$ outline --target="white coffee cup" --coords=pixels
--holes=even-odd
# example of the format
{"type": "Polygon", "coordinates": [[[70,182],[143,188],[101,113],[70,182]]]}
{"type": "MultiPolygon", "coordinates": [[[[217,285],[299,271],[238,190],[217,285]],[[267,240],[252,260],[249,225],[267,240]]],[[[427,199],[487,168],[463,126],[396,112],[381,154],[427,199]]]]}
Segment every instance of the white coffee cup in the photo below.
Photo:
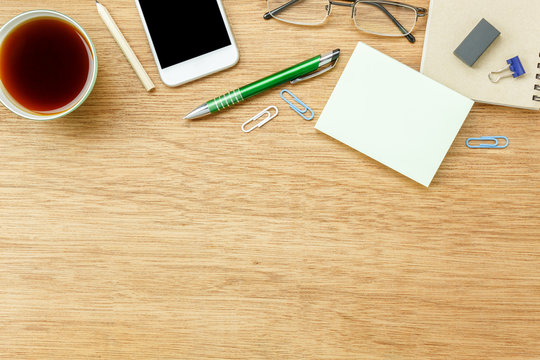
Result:
{"type": "Polygon", "coordinates": [[[91,92],[97,79],[98,65],[97,54],[93,43],[88,35],[85,31],[76,21],[61,13],[50,10],[33,10],[21,14],[13,18],[0,28],[0,50],[3,42],[10,33],[20,25],[30,20],[42,18],[52,18],[64,21],[74,27],[84,38],[90,49],[91,55],[87,80],[84,86],[75,99],[68,104],[53,113],[43,113],[30,110],[18,103],[9,93],[3,84],[0,77],[0,102],[14,113],[22,117],[33,120],[50,120],[62,117],[72,112],[76,109],[87,99],[91,92]]]}

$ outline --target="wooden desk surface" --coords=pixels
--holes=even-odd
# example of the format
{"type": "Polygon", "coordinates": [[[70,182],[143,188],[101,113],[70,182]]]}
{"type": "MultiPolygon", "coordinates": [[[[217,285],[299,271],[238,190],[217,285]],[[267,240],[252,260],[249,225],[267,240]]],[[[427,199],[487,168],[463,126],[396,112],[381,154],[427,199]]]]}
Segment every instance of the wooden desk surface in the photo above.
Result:
{"type": "MultiPolygon", "coordinates": [[[[147,94],[102,22],[91,0],[2,0],[0,23],[25,10],[48,7],[72,16],[85,27],[96,44],[100,62],[99,77],[91,98],[76,112],[63,120],[42,123],[23,120],[0,108],[0,359],[421,359],[540,359],[540,129],[538,112],[476,104],[429,190],[314,130],[315,122],[304,122],[282,103],[276,89],[228,111],[198,122],[184,121],[182,116],[204,100],[320,53],[340,46],[344,56],[337,69],[320,78],[294,86],[294,92],[320,114],[357,41],[363,41],[413,67],[419,69],[426,19],[420,19],[416,44],[362,34],[352,26],[347,9],[336,7],[326,26],[306,29],[263,19],[265,1],[224,1],[241,52],[241,62],[230,70],[172,90],[161,84],[133,0],[103,0],[156,84],[156,92],[147,94]],[[269,104],[281,105],[279,118],[249,136],[240,131],[240,124],[269,104]],[[475,151],[465,148],[465,138],[480,135],[507,135],[512,144],[503,151],[475,151]]],[[[414,4],[426,6],[427,0],[413,0],[414,4]]],[[[388,97],[401,95],[388,89],[388,97]]]]}

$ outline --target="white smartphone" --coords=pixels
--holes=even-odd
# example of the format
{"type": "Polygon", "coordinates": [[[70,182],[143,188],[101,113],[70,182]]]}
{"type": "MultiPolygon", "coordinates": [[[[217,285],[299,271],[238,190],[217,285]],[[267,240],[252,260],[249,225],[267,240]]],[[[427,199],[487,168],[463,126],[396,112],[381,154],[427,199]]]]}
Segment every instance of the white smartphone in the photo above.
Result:
{"type": "Polygon", "coordinates": [[[177,86],[233,66],[238,62],[239,54],[235,41],[222,4],[221,0],[189,0],[185,1],[171,0],[135,0],[140,15],[162,80],[168,86],[177,86]]]}

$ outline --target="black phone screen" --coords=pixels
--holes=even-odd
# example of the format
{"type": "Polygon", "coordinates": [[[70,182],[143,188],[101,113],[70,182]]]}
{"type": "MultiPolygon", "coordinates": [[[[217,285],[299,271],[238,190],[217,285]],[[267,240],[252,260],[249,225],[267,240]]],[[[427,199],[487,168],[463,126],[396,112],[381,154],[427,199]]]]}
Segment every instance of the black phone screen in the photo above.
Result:
{"type": "Polygon", "coordinates": [[[162,69],[176,64],[222,48],[232,44],[227,32],[226,27],[216,0],[187,0],[183,1],[173,0],[139,0],[140,5],[162,69]]]}

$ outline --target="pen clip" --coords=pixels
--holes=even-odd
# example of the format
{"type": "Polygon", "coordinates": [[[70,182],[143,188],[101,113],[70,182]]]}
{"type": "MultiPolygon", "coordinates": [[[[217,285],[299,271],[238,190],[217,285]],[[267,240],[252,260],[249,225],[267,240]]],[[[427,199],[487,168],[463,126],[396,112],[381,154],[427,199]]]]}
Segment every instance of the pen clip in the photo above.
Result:
{"type": "Polygon", "coordinates": [[[329,65],[321,69],[316,70],[304,76],[300,77],[297,78],[290,81],[291,84],[296,84],[296,83],[311,79],[318,76],[323,74],[333,69],[336,65],[339,59],[340,58],[338,58],[328,64],[329,65]]]}

